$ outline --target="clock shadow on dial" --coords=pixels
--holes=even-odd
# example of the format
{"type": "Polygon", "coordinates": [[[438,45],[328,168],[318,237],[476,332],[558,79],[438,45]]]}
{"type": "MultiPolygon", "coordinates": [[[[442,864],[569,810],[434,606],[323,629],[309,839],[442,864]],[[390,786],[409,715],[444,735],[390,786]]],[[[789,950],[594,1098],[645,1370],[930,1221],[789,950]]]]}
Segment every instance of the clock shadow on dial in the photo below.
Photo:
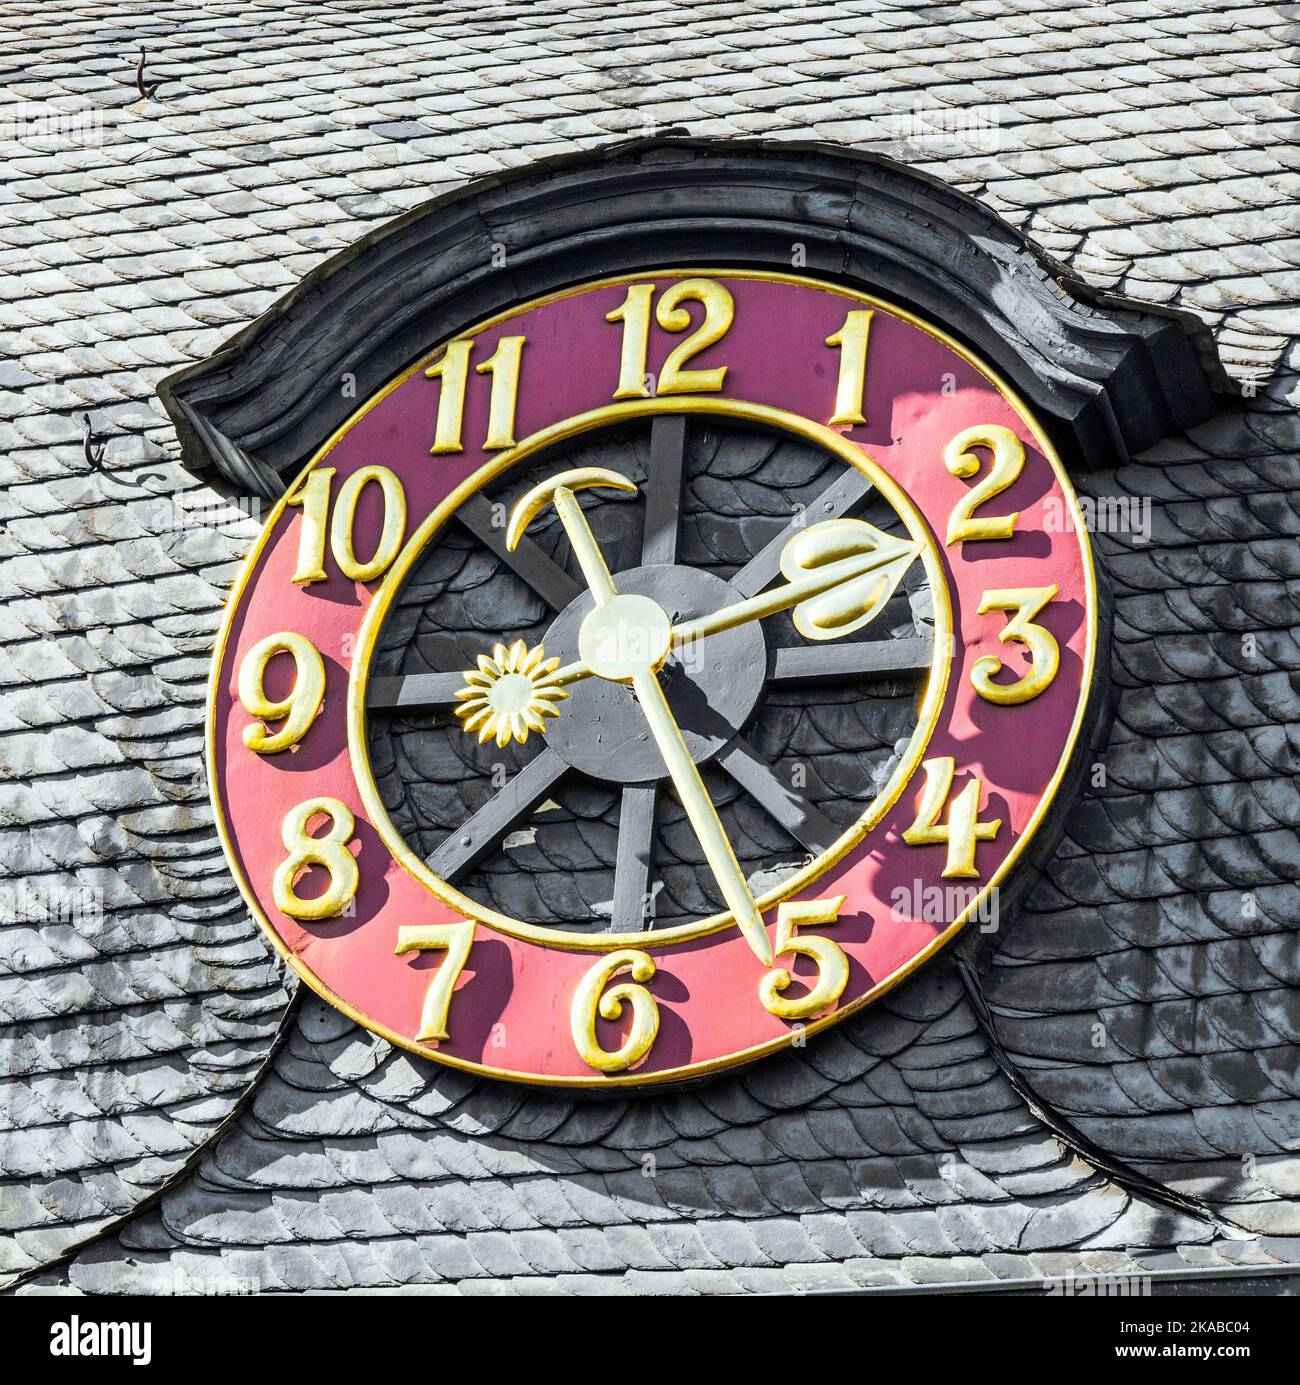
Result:
{"type": "MultiPolygon", "coordinates": [[[[548,507],[528,527],[521,575],[488,545],[485,525],[501,534],[515,501],[540,480],[573,467],[605,467],[636,483],[638,495],[586,489],[579,500],[620,591],[648,594],[676,621],[693,618],[783,581],[776,560],[784,541],[822,519],[844,514],[906,538],[900,517],[844,460],[789,434],[720,418],[659,416],[600,430],[539,453],[489,485],[432,539],[395,602],[377,644],[371,678],[460,673],[499,643],[545,644],[547,657],[577,660],[577,630],[591,601],[557,513],[548,507]]],[[[585,935],[676,927],[724,910],[723,901],[630,689],[593,678],[572,685],[545,733],[502,747],[463,731],[450,709],[368,715],[369,748],[377,787],[397,829],[422,859],[457,861],[451,883],[478,904],[527,923],[585,935]],[[488,846],[458,852],[467,825],[530,764],[547,786],[488,846]]],[[[662,685],[742,867],[758,895],[779,885],[861,817],[892,774],[915,728],[934,625],[924,565],[914,561],[884,609],[862,630],[833,641],[807,641],[785,611],[675,651],[661,673],[662,685]],[[886,644],[910,657],[877,659],[861,648],[886,644]]]]}

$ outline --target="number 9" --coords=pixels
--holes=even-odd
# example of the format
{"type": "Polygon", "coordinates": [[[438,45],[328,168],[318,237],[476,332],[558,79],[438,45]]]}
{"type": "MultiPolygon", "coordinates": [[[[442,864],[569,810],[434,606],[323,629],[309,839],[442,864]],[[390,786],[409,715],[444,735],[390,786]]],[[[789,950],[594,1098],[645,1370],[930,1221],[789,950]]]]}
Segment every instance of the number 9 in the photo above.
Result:
{"type": "Polygon", "coordinates": [[[319,712],[325,692],[325,673],[322,657],[310,641],[300,634],[283,632],[267,636],[250,649],[241,663],[238,679],[238,699],[250,716],[267,721],[286,719],[279,731],[272,732],[259,720],[245,727],[242,734],[245,745],[256,754],[272,754],[292,746],[301,740],[319,712]],[[283,700],[272,700],[266,695],[264,684],[266,669],[272,658],[279,653],[288,653],[294,659],[295,675],[291,692],[283,700]]]}

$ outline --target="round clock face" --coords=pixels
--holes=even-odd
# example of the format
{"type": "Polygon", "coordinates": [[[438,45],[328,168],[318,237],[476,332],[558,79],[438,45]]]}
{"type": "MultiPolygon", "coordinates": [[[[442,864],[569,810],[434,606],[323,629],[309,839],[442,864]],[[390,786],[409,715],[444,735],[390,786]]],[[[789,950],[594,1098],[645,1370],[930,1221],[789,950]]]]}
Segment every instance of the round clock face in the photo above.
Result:
{"type": "Polygon", "coordinates": [[[295,480],[273,512],[234,589],[215,656],[208,727],[211,789],[229,860],[248,902],[294,968],[323,996],[389,1040],[456,1066],[518,1080],[607,1087],[679,1079],[759,1057],[849,1015],[907,975],[969,922],[996,927],[998,889],[1042,823],[1079,737],[1094,659],[1096,599],[1088,545],[1066,474],[1034,419],[998,378],[939,330],[888,304],[831,284],[772,273],[686,269],[598,281],[523,305],[440,345],[357,413],[295,480]]]}

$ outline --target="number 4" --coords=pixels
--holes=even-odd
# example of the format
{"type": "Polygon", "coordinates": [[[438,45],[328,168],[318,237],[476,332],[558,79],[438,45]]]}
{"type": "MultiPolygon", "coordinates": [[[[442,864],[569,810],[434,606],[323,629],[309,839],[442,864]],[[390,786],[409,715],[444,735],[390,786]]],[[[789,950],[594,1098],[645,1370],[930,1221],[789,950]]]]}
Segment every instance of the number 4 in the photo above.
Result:
{"type": "Polygon", "coordinates": [[[942,875],[946,878],[980,878],[974,861],[977,842],[995,840],[1002,819],[985,822],[978,821],[979,803],[982,791],[981,781],[975,777],[952,799],[947,824],[940,824],[939,819],[952,788],[955,766],[954,757],[937,757],[923,763],[926,779],[916,820],[903,834],[903,840],[911,846],[947,844],[947,860],[942,875]]]}

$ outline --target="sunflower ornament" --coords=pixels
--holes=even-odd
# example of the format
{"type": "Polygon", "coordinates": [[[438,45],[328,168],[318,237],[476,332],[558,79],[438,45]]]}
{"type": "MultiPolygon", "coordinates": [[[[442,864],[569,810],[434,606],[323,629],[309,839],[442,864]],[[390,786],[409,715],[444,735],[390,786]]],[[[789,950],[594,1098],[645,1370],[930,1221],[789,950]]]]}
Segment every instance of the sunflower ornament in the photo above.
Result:
{"type": "Polygon", "coordinates": [[[465,686],[455,694],[461,704],[454,712],[466,732],[477,732],[480,745],[494,738],[498,747],[504,748],[511,740],[524,744],[531,732],[545,733],[545,718],[559,716],[558,702],[570,695],[552,678],[560,662],[558,658],[547,659],[542,644],[531,650],[521,639],[508,646],[495,644],[491,656],[479,655],[476,669],[465,672],[465,686]]]}

